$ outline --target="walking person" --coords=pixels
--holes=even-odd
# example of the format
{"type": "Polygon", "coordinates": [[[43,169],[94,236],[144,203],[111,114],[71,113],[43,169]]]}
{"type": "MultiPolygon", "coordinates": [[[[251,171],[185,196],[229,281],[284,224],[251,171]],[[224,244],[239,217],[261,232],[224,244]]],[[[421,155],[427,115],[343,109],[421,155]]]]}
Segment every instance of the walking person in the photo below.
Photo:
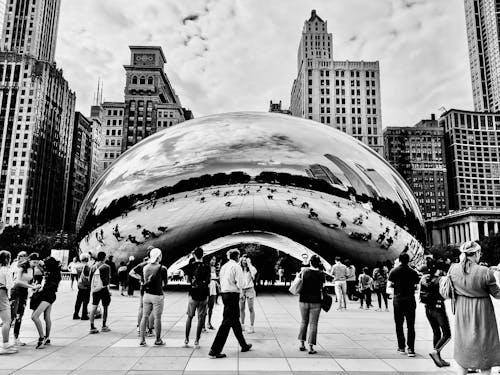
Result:
{"type": "Polygon", "coordinates": [[[298,338],[300,342],[299,351],[306,351],[305,343],[306,337],[309,345],[309,354],[316,354],[317,352],[314,348],[317,342],[317,332],[318,324],[321,308],[322,292],[325,281],[325,274],[320,270],[321,266],[320,258],[316,255],[312,255],[310,259],[310,267],[306,268],[301,271],[302,287],[300,292],[299,303],[301,318],[301,324],[298,338]],[[309,336],[306,335],[309,328],[309,336]]]}
{"type": "Polygon", "coordinates": [[[80,267],[81,269],[81,265],[77,257],[74,257],[72,261],[68,265],[68,270],[70,273],[70,278],[71,282],[70,286],[73,291],[73,286],[75,281],[78,282],[78,272],[80,267]]]}
{"type": "Polygon", "coordinates": [[[92,269],[91,284],[92,306],[90,314],[90,334],[96,334],[100,331],[95,327],[94,322],[98,305],[102,303],[103,310],[102,317],[102,327],[101,332],[108,332],[111,330],[107,325],[108,310],[111,302],[111,295],[109,290],[110,278],[110,267],[104,262],[106,258],[106,254],[102,251],[97,254],[97,260],[92,269]]]}
{"type": "Polygon", "coordinates": [[[256,295],[254,281],[257,274],[257,269],[252,265],[251,260],[247,256],[243,256],[240,260],[240,265],[242,269],[243,273],[242,279],[241,292],[239,304],[240,304],[240,318],[243,332],[244,331],[250,334],[254,332],[255,313],[254,306],[254,302],[256,295]],[[248,304],[248,306],[250,317],[250,326],[247,330],[245,327],[245,305],[248,304]]]}
{"type": "Polygon", "coordinates": [[[81,254],[80,259],[81,267],[79,268],[78,283],[77,282],[78,291],[74,310],[73,319],[89,320],[88,311],[88,304],[90,300],[91,286],[91,268],[88,264],[89,260],[88,254],[81,254]],[[82,310],[81,317],[79,314],[81,308],[82,310]]]}
{"type": "Polygon", "coordinates": [[[382,311],[382,298],[385,305],[385,310],[389,312],[388,305],[387,286],[388,276],[387,272],[381,262],[377,262],[376,267],[373,271],[373,288],[377,296],[378,303],[378,307],[377,311],[382,311]]]}
{"type": "Polygon", "coordinates": [[[441,269],[439,269],[433,260],[429,258],[422,277],[420,281],[420,301],[425,304],[425,309],[426,315],[433,332],[433,343],[434,351],[429,354],[437,367],[450,366],[450,363],[442,359],[440,354],[445,345],[451,340],[451,334],[449,322],[444,302],[444,298],[439,294],[439,280],[446,273],[441,269]]]}
{"type": "Polygon", "coordinates": [[[208,315],[207,319],[208,319],[207,329],[213,330],[214,328],[212,324],[212,317],[213,309],[217,299],[220,288],[219,279],[219,273],[217,265],[217,259],[213,256],[210,260],[210,264],[211,280],[209,286],[209,298],[207,306],[208,308],[208,315]]]}
{"type": "Polygon", "coordinates": [[[452,264],[449,270],[449,274],[456,292],[455,332],[454,359],[460,367],[458,374],[467,374],[468,369],[480,369],[482,373],[491,374],[491,367],[500,366],[500,345],[497,325],[494,308],[490,296],[500,300],[500,289],[496,282],[492,271],[486,267],[478,264],[482,254],[480,245],[473,241],[467,241],[460,246],[460,263],[452,264]]]}
{"type": "Polygon", "coordinates": [[[128,276],[127,268],[125,262],[122,261],[117,271],[120,291],[121,296],[125,296],[126,287],[127,283],[127,274],[128,276]]]}
{"type": "Polygon", "coordinates": [[[352,265],[349,259],[345,259],[344,263],[347,268],[347,275],[346,279],[347,289],[347,296],[351,301],[355,300],[356,290],[357,279],[356,278],[356,269],[354,265],[352,265]]]}
{"type": "Polygon", "coordinates": [[[228,261],[222,266],[220,271],[221,293],[224,306],[223,319],[208,355],[212,358],[223,358],[227,356],[222,351],[228,336],[231,328],[241,347],[241,352],[246,352],[250,350],[253,345],[247,343],[243,335],[241,325],[239,318],[239,301],[242,279],[242,270],[238,262],[240,254],[238,249],[232,249],[227,252],[228,261]]]}
{"type": "Polygon", "coordinates": [[[362,274],[360,274],[358,279],[359,283],[358,286],[359,290],[360,304],[360,308],[363,309],[363,301],[366,305],[366,309],[372,307],[371,301],[371,297],[373,286],[373,279],[369,276],[368,271],[369,271],[367,267],[363,267],[362,274]]]}
{"type": "Polygon", "coordinates": [[[185,336],[184,347],[189,347],[191,324],[196,312],[198,315],[198,321],[195,340],[194,343],[195,348],[199,348],[199,343],[203,327],[204,328],[206,316],[209,293],[209,286],[211,279],[211,273],[210,266],[203,263],[203,250],[200,246],[193,251],[194,261],[188,266],[186,274],[190,284],[189,293],[189,298],[187,312],[187,316],[185,328],[185,336]]]}
{"type": "Polygon", "coordinates": [[[0,252],[0,318],[2,322],[2,345],[0,348],[0,355],[11,354],[17,353],[17,350],[14,345],[9,345],[9,334],[11,326],[11,312],[8,294],[12,287],[13,283],[11,271],[9,267],[11,259],[11,253],[2,249],[0,252]]]}
{"type": "Polygon", "coordinates": [[[162,251],[157,248],[152,248],[149,255],[148,264],[143,268],[144,284],[143,311],[140,332],[140,346],[146,346],[146,330],[151,313],[154,318],[154,326],[156,337],[154,344],[158,346],[165,344],[161,337],[161,330],[162,328],[161,321],[164,305],[164,298],[163,287],[167,285],[168,279],[168,272],[166,267],[161,265],[162,255],[162,251]]]}
{"type": "Polygon", "coordinates": [[[36,347],[37,350],[51,344],[50,337],[51,328],[52,324],[51,319],[51,312],[52,306],[56,299],[56,295],[61,278],[60,264],[54,257],[48,257],[43,261],[44,277],[44,282],[36,301],[33,301],[33,295],[30,308],[34,310],[31,317],[38,331],[39,337],[36,347]],[[43,325],[40,317],[43,312],[45,324],[45,330],[43,329],[43,325]]]}
{"type": "Polygon", "coordinates": [[[11,310],[10,312],[11,318],[14,322],[14,342],[16,346],[25,346],[26,344],[19,339],[22,320],[25,312],[28,296],[28,289],[38,290],[41,286],[33,283],[34,273],[32,263],[39,261],[30,261],[26,253],[23,257],[18,255],[17,268],[15,273],[13,286],[10,292],[10,306],[11,310]]]}
{"type": "Polygon", "coordinates": [[[415,291],[420,279],[416,271],[409,267],[409,256],[406,252],[399,255],[399,265],[391,270],[387,279],[394,290],[393,303],[394,318],[398,343],[398,352],[403,355],[406,354],[406,346],[408,349],[407,353],[408,357],[415,357],[414,345],[415,341],[415,328],[414,330],[416,305],[415,296],[415,291]],[[403,326],[405,319],[407,327],[407,339],[406,344],[403,326]]]}
{"type": "Polygon", "coordinates": [[[330,272],[334,279],[335,292],[337,298],[338,306],[337,310],[346,309],[347,295],[347,282],[348,270],[346,266],[341,262],[341,258],[337,256],[335,259],[335,263],[332,267],[330,272]]]}

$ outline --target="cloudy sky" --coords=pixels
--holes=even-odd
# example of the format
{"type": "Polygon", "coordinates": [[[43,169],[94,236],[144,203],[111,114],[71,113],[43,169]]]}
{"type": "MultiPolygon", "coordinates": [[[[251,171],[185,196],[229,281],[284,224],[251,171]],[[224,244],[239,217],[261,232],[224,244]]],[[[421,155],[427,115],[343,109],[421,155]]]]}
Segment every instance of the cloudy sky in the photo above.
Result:
{"type": "Polygon", "coordinates": [[[472,109],[472,97],[468,61],[463,0],[90,0],[62,0],[56,59],[77,95],[77,110],[89,114],[99,76],[104,80],[104,100],[122,102],[125,76],[123,65],[130,63],[129,45],[149,44],[162,46],[167,59],[166,71],[183,105],[193,110],[195,117],[216,113],[245,110],[268,111],[269,100],[281,100],[288,108],[292,83],[297,73],[297,50],[304,21],[310,16],[311,9],[316,9],[319,16],[328,21],[328,31],[333,34],[335,60],[379,60],[381,71],[382,111],[384,127],[412,125],[432,113],[440,113],[439,107],[472,109]]]}

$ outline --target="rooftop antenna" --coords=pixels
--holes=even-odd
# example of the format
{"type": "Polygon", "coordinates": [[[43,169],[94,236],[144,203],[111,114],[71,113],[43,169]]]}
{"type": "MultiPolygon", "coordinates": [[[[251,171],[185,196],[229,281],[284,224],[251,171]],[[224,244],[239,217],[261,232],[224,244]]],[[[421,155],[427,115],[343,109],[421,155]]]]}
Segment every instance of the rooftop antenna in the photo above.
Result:
{"type": "Polygon", "coordinates": [[[99,104],[100,106],[103,102],[103,81],[101,81],[101,88],[100,97],[99,101],[100,100],[99,104]]]}

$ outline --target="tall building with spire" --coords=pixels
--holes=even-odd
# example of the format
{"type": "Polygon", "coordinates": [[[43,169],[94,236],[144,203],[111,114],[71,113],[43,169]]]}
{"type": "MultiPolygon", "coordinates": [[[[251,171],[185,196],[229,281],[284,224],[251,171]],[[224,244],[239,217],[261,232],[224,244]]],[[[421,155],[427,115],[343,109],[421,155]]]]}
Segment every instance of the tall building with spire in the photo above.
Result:
{"type": "Polygon", "coordinates": [[[495,112],[500,111],[500,39],[499,35],[500,25],[500,0],[465,0],[465,7],[467,34],[474,105],[475,111],[486,112],[495,112]]]}
{"type": "Polygon", "coordinates": [[[35,230],[61,230],[64,226],[66,205],[68,194],[68,183],[71,172],[71,153],[73,136],[75,97],[63,75],[62,70],[57,68],[54,59],[56,36],[60,4],[60,0],[7,0],[5,4],[4,20],[0,44],[0,215],[5,224],[27,226],[35,230]]]}
{"type": "Polygon", "coordinates": [[[291,95],[290,108],[292,115],[317,121],[340,130],[354,137],[367,145],[382,156],[383,152],[383,139],[381,114],[380,73],[378,61],[371,62],[359,61],[334,61],[332,33],[328,33],[327,24],[313,9],[310,18],[305,21],[298,50],[297,63],[297,77],[293,83],[291,95]]]}

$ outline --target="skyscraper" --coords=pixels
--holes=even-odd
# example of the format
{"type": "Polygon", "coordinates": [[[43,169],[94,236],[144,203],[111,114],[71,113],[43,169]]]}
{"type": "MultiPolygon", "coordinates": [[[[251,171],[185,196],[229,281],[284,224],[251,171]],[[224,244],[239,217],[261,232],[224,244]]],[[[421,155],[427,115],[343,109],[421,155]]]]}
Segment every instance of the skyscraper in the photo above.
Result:
{"type": "Polygon", "coordinates": [[[0,41],[0,50],[7,52],[14,52],[32,57],[38,60],[52,62],[54,61],[60,5],[60,0],[5,0],[5,13],[3,25],[2,39],[0,41]]]}
{"type": "Polygon", "coordinates": [[[327,22],[318,16],[314,9],[309,19],[305,21],[299,46],[297,63],[298,73],[292,87],[290,107],[292,115],[317,121],[336,128],[356,138],[369,146],[379,154],[383,156],[383,146],[381,112],[380,85],[380,74],[378,61],[373,62],[357,61],[334,61],[332,34],[327,31],[327,22]]]}
{"type": "Polygon", "coordinates": [[[419,205],[421,212],[426,220],[443,216],[448,213],[448,192],[446,163],[445,165],[444,129],[438,125],[438,122],[432,114],[431,119],[423,120],[412,127],[387,127],[384,132],[385,158],[402,176],[411,188],[419,205]]]}
{"type": "Polygon", "coordinates": [[[5,6],[4,26],[1,37],[0,69],[0,199],[1,219],[8,225],[25,225],[37,230],[61,230],[63,226],[71,163],[71,152],[74,122],[75,94],[70,89],[60,70],[56,66],[53,60],[60,1],[50,0],[24,1],[8,0],[5,6]]]}
{"type": "Polygon", "coordinates": [[[474,104],[475,111],[485,111],[494,112],[500,110],[500,40],[499,36],[500,24],[500,0],[465,0],[465,6],[467,33],[474,104]]]}
{"type": "Polygon", "coordinates": [[[123,129],[122,151],[126,150],[148,136],[162,129],[192,118],[192,113],[183,108],[164,70],[166,59],[161,48],[157,46],[130,46],[131,56],[130,64],[125,66],[126,75],[124,120],[123,129]]]}

